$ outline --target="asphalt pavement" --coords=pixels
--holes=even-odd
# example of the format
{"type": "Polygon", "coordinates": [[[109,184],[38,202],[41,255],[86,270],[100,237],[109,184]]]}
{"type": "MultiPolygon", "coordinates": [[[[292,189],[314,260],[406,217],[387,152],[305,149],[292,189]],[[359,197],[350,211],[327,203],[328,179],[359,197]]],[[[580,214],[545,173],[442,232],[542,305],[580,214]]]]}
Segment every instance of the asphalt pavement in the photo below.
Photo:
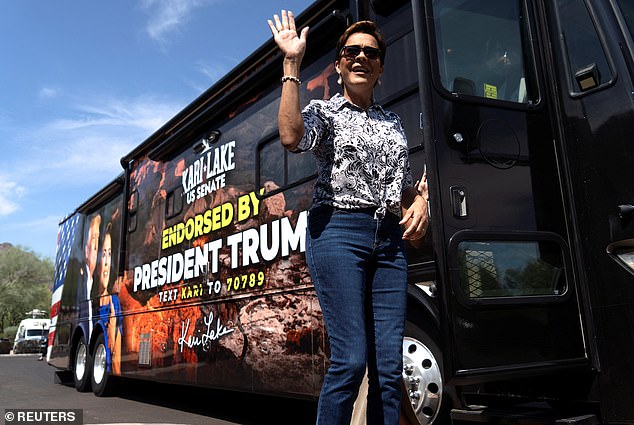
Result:
{"type": "Polygon", "coordinates": [[[115,396],[98,398],[91,393],[79,393],[71,386],[54,383],[54,368],[38,360],[39,355],[28,355],[0,355],[0,408],[2,412],[2,424],[12,425],[5,417],[6,409],[82,409],[84,424],[139,424],[231,425],[293,425],[314,424],[316,405],[314,401],[288,399],[229,391],[210,390],[203,388],[171,385],[132,380],[122,380],[115,396]]]}

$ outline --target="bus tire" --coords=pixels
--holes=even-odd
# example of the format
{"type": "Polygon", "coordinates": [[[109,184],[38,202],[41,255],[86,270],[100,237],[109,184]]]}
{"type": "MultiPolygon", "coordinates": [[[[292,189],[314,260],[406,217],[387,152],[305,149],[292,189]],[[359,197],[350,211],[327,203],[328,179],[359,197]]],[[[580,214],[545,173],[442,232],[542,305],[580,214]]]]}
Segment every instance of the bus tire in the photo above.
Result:
{"type": "Polygon", "coordinates": [[[105,338],[102,332],[97,338],[93,352],[92,359],[91,384],[93,393],[98,397],[102,397],[111,394],[114,386],[114,379],[108,369],[106,352],[107,348],[105,344],[105,338]]]}
{"type": "Polygon", "coordinates": [[[402,412],[412,425],[433,425],[449,423],[449,415],[451,400],[444,387],[443,376],[442,353],[437,342],[426,332],[408,320],[405,326],[405,334],[403,342],[403,389],[402,412]]]}
{"type": "MultiPolygon", "coordinates": [[[[405,327],[403,346],[403,369],[401,415],[400,424],[415,425],[440,425],[449,423],[450,397],[445,394],[442,377],[442,358],[438,343],[425,332],[411,322],[407,321],[405,327]],[[413,404],[411,396],[418,396],[413,404]]],[[[362,425],[366,423],[367,373],[366,373],[354,405],[351,425],[362,425]]]]}
{"type": "Polygon", "coordinates": [[[74,351],[73,364],[73,376],[75,388],[80,392],[86,392],[90,391],[91,387],[90,373],[92,364],[88,346],[83,335],[79,339],[76,347],[74,351]]]}

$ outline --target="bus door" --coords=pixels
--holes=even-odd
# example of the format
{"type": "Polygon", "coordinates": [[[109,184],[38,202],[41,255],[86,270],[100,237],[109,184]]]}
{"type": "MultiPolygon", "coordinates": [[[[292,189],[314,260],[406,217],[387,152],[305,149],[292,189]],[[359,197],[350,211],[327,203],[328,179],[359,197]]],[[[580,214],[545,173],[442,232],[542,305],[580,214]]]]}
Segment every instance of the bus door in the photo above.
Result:
{"type": "Polygon", "coordinates": [[[600,367],[599,385],[601,393],[609,396],[601,397],[603,421],[614,423],[632,421],[634,410],[632,399],[634,376],[629,357],[622,355],[634,347],[632,336],[634,297],[633,283],[634,223],[632,219],[634,210],[634,167],[634,147],[629,136],[634,128],[634,4],[630,1],[558,1],[544,2],[544,15],[552,19],[550,31],[556,65],[561,71],[557,83],[561,89],[561,102],[565,123],[564,150],[574,191],[575,210],[580,232],[579,243],[581,247],[593,328],[597,354],[593,359],[600,367]]]}
{"type": "Polygon", "coordinates": [[[429,179],[437,192],[432,191],[432,223],[436,245],[444,248],[444,259],[441,263],[441,294],[444,308],[445,368],[455,382],[473,382],[521,372],[533,374],[541,370],[587,364],[587,352],[582,329],[578,294],[571,265],[569,237],[554,144],[554,135],[538,50],[532,45],[539,32],[530,22],[533,11],[523,0],[428,0],[426,6],[433,80],[431,93],[434,164],[435,174],[429,179]]]}

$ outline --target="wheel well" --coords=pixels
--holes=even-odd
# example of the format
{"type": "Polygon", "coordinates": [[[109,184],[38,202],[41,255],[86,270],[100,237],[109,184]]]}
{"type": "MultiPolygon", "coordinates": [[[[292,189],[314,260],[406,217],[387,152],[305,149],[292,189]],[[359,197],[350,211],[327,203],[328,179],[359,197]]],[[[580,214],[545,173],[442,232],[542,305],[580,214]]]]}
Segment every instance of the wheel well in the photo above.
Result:
{"type": "Polygon", "coordinates": [[[100,335],[104,333],[104,329],[102,328],[101,324],[96,324],[93,329],[90,342],[89,343],[89,349],[90,353],[93,353],[96,343],[97,340],[99,336],[100,335]]]}
{"type": "Polygon", "coordinates": [[[78,344],[78,342],[82,337],[84,333],[80,327],[76,327],[71,340],[70,354],[68,359],[69,365],[69,370],[74,370],[74,361],[78,344]]]}
{"type": "MultiPolygon", "coordinates": [[[[73,336],[71,340],[71,346],[69,360],[69,369],[72,370],[74,369],[74,360],[79,340],[85,335],[85,331],[81,326],[77,326],[74,331],[73,336]]],[[[104,332],[100,324],[96,324],[92,332],[91,336],[90,341],[87,342],[88,346],[89,353],[92,353],[98,336],[104,332]]]]}
{"type": "Polygon", "coordinates": [[[406,320],[413,323],[427,333],[432,338],[436,341],[439,341],[441,333],[437,306],[435,304],[433,299],[415,289],[411,289],[408,293],[407,306],[407,311],[406,320]]]}

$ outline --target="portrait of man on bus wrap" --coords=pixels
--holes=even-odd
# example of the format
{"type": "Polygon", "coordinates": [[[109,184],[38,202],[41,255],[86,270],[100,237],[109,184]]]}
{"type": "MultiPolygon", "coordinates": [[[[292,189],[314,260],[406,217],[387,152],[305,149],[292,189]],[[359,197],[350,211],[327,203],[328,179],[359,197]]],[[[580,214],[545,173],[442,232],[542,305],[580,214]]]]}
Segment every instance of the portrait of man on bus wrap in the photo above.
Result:
{"type": "Polygon", "coordinates": [[[76,295],[77,303],[79,307],[79,321],[88,320],[88,338],[92,331],[93,314],[91,306],[90,298],[92,291],[99,250],[99,241],[101,221],[101,215],[97,213],[92,216],[88,217],[85,223],[87,227],[85,233],[84,261],[79,270],[79,277],[76,295]]]}

